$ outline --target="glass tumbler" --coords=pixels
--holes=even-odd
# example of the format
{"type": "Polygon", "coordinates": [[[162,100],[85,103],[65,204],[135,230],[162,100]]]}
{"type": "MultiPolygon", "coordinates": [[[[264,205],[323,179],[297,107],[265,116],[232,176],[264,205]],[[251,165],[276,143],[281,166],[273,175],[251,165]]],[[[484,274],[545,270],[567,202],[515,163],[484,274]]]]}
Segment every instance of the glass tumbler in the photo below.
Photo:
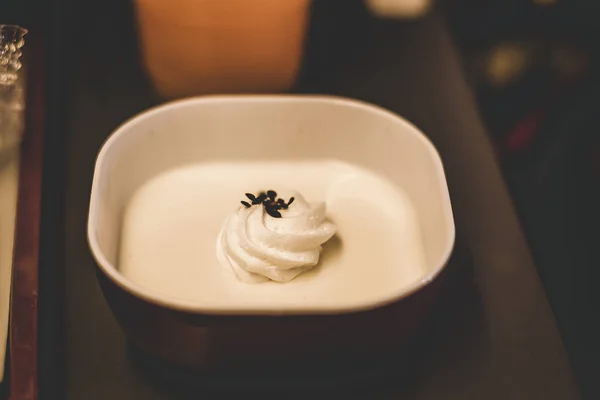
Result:
{"type": "Polygon", "coordinates": [[[23,135],[23,125],[25,102],[25,85],[22,67],[21,50],[24,44],[24,37],[27,32],[27,30],[19,26],[13,25],[4,25],[0,24],[0,154],[9,149],[19,144],[23,135]]]}

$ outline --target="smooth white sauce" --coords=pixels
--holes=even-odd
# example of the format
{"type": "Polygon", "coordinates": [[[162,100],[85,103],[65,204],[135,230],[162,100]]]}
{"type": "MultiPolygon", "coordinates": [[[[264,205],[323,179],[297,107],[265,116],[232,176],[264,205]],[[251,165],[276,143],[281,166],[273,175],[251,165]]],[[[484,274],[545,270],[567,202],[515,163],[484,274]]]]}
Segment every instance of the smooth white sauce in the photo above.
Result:
{"type": "Polygon", "coordinates": [[[135,283],[160,294],[194,302],[202,306],[220,308],[249,308],[264,307],[284,310],[290,307],[332,307],[369,302],[398,292],[421,278],[426,272],[423,244],[417,217],[409,200],[401,189],[382,177],[352,165],[335,161],[312,161],[308,162],[253,162],[202,163],[166,172],[149,181],[134,195],[125,212],[121,241],[119,268],[122,274],[135,283]],[[245,193],[269,189],[277,190],[279,186],[291,188],[303,194],[308,201],[326,201],[329,218],[338,226],[338,234],[325,244],[321,259],[316,268],[287,283],[266,282],[257,285],[240,282],[233,273],[219,266],[215,250],[215,242],[224,220],[237,208],[245,193]]]}

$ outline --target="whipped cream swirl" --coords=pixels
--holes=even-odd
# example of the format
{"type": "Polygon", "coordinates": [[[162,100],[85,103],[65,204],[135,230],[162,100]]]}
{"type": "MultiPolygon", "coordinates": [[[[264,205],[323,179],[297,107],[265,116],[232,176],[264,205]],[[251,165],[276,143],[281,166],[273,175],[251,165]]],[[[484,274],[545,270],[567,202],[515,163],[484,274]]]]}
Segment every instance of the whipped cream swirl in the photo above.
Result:
{"type": "Polygon", "coordinates": [[[220,261],[226,268],[231,268],[239,280],[246,282],[258,282],[270,280],[278,282],[289,282],[300,274],[312,268],[318,263],[323,244],[336,233],[336,226],[327,220],[325,203],[308,203],[298,192],[290,192],[294,199],[287,209],[280,209],[281,218],[277,218],[270,215],[262,204],[253,205],[249,207],[242,206],[225,221],[217,242],[217,253],[220,261]]]}

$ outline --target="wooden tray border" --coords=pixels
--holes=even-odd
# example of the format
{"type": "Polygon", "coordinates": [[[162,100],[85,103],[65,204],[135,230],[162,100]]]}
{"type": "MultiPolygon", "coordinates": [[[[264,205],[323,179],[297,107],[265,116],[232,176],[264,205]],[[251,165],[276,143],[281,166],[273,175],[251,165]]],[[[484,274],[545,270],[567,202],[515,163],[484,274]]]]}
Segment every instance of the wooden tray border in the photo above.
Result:
{"type": "Polygon", "coordinates": [[[10,362],[8,371],[10,383],[8,400],[34,400],[38,398],[38,278],[40,235],[43,155],[45,123],[45,58],[42,36],[30,31],[27,37],[27,87],[24,136],[21,150],[13,261],[13,271],[10,312],[9,341],[10,362]]]}

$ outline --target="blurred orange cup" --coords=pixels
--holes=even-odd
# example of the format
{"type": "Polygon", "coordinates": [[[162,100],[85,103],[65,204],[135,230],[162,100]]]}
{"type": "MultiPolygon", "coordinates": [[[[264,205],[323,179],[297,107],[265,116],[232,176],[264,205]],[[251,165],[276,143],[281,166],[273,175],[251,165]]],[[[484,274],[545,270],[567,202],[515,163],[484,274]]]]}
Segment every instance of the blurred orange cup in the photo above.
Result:
{"type": "Polygon", "coordinates": [[[299,71],[308,21],[310,0],[135,0],[141,52],[144,66],[157,91],[165,98],[173,98],[212,93],[246,93],[279,92],[287,90],[294,84],[299,71]]]}

